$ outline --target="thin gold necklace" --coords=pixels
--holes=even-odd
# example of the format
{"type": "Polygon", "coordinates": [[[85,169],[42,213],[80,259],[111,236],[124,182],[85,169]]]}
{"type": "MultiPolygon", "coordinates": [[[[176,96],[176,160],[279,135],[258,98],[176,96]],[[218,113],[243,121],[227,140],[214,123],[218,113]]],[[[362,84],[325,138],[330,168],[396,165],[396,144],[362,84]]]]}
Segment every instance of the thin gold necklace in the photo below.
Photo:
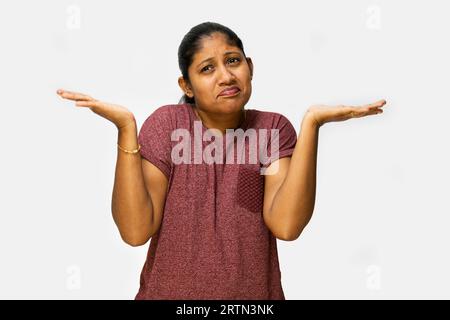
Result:
{"type": "MultiPolygon", "coordinates": [[[[243,120],[241,116],[241,121],[239,123],[237,127],[240,127],[246,120],[246,114],[247,110],[245,109],[244,108],[243,112],[244,115],[243,120]]],[[[198,112],[197,109],[198,108],[194,106],[194,111],[197,116],[201,121],[204,126],[206,127],[202,118],[198,112]]]]}

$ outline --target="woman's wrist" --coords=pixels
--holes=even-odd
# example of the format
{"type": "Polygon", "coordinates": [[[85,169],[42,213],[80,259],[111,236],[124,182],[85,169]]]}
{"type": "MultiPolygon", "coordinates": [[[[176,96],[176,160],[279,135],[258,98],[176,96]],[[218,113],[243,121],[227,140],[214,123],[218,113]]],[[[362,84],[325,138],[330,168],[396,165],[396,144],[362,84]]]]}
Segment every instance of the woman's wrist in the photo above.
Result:
{"type": "Polygon", "coordinates": [[[314,128],[319,129],[322,125],[322,123],[318,120],[316,115],[313,110],[309,109],[308,109],[305,114],[303,120],[303,122],[314,127],[314,128]]]}
{"type": "Polygon", "coordinates": [[[119,129],[118,136],[118,142],[119,149],[122,148],[126,150],[136,150],[139,148],[137,136],[137,126],[135,121],[131,121],[125,125],[120,127],[119,129]]]}
{"type": "Polygon", "coordinates": [[[119,133],[124,132],[136,132],[137,130],[137,126],[135,118],[131,119],[124,124],[120,126],[117,126],[119,133]]]}

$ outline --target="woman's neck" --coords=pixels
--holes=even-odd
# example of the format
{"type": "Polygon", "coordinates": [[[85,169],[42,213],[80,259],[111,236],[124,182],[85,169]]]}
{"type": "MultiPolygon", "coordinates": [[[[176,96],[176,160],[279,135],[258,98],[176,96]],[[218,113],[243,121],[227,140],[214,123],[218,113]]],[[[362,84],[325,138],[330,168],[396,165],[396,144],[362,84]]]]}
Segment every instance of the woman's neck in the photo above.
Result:
{"type": "Polygon", "coordinates": [[[236,113],[230,114],[218,114],[208,113],[201,110],[196,106],[194,104],[193,109],[197,116],[202,122],[205,127],[209,129],[218,130],[224,135],[226,134],[226,129],[233,129],[237,128],[245,121],[246,117],[246,110],[244,109],[236,113]]]}

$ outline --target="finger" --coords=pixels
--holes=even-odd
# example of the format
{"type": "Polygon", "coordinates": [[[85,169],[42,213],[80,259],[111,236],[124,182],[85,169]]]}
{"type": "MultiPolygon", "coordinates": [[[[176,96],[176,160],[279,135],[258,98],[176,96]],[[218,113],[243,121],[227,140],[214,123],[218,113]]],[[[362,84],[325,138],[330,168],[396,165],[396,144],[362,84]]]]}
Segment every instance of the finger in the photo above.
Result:
{"type": "Polygon", "coordinates": [[[91,107],[89,108],[96,107],[100,107],[103,103],[99,101],[95,100],[90,100],[88,101],[77,101],[75,105],[81,107],[91,107]]]}
{"type": "Polygon", "coordinates": [[[375,112],[379,113],[383,111],[382,110],[381,108],[385,105],[380,105],[382,106],[371,106],[366,108],[367,111],[371,112],[375,112]]]}
{"type": "Polygon", "coordinates": [[[363,117],[365,116],[378,114],[383,112],[382,109],[377,108],[373,108],[371,109],[368,107],[363,108],[361,107],[355,107],[351,110],[350,115],[351,118],[356,118],[363,117]]]}
{"type": "Polygon", "coordinates": [[[370,108],[371,109],[375,108],[379,108],[383,107],[386,104],[386,100],[382,99],[383,100],[380,100],[374,103],[370,104],[369,103],[366,107],[370,108]]]}
{"type": "Polygon", "coordinates": [[[369,110],[363,115],[366,116],[375,115],[383,113],[383,110],[381,109],[371,109],[373,110],[369,110]]]}
{"type": "Polygon", "coordinates": [[[60,96],[66,99],[78,101],[87,101],[94,100],[93,98],[87,95],[81,93],[68,91],[60,90],[57,91],[60,96]]]}
{"type": "Polygon", "coordinates": [[[377,109],[376,107],[375,109],[371,109],[367,112],[370,114],[378,114],[383,112],[383,110],[379,108],[377,109]]]}

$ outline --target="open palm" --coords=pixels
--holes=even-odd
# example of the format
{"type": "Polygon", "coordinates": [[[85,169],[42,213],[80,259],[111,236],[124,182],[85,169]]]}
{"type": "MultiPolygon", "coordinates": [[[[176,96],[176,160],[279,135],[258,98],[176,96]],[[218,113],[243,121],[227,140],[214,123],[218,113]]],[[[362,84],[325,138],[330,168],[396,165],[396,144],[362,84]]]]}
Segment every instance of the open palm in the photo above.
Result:
{"type": "Polygon", "coordinates": [[[135,123],[135,119],[133,114],[126,108],[122,106],[101,101],[94,99],[87,95],[81,93],[68,91],[60,89],[56,91],[62,98],[75,101],[77,107],[86,107],[90,108],[93,112],[101,116],[114,123],[118,129],[124,128],[126,126],[132,123],[135,123]]]}
{"type": "Polygon", "coordinates": [[[386,104],[386,100],[382,99],[374,103],[361,106],[343,106],[345,105],[333,106],[317,105],[311,106],[308,110],[308,114],[310,114],[317,123],[320,126],[327,122],[340,121],[372,115],[379,114],[383,112],[382,107],[386,104]]]}

